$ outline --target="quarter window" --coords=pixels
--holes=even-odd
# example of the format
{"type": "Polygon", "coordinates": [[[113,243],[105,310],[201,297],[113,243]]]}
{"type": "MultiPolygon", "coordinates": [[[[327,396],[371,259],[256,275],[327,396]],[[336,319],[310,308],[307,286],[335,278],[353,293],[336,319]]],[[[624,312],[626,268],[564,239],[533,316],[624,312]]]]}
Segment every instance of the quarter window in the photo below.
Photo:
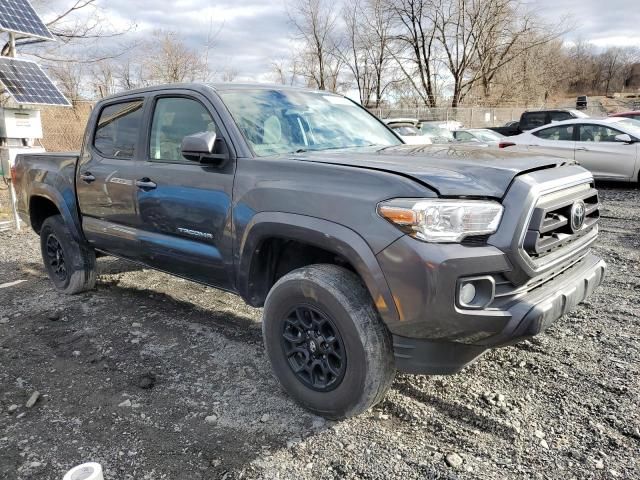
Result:
{"type": "Polygon", "coordinates": [[[129,102],[110,105],[103,108],[98,119],[97,126],[94,138],[94,146],[101,154],[107,157],[129,159],[133,157],[138,139],[142,119],[143,105],[143,100],[137,100],[129,102]]]}
{"type": "Polygon", "coordinates": [[[617,142],[614,136],[621,134],[622,132],[602,125],[587,124],[583,125],[580,125],[579,132],[579,141],[584,142],[617,142]]]}
{"type": "Polygon", "coordinates": [[[177,97],[175,98],[161,98],[157,100],[153,116],[150,140],[150,159],[158,161],[180,162],[187,161],[182,155],[181,150],[182,139],[187,136],[207,131],[216,132],[216,126],[211,116],[202,104],[193,99],[177,97]]]}
{"type": "Polygon", "coordinates": [[[573,125],[569,125],[567,126],[558,126],[546,128],[533,133],[536,136],[542,139],[548,140],[573,141],[573,125]]]}
{"type": "Polygon", "coordinates": [[[528,112],[523,115],[521,128],[528,130],[543,126],[547,123],[546,116],[546,112],[528,112]]]}

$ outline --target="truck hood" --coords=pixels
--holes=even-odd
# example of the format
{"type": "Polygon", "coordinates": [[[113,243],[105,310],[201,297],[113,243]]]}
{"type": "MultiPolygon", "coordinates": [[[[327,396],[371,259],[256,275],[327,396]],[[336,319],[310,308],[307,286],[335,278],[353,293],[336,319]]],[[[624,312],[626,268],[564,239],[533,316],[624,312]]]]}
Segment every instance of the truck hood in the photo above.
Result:
{"type": "Polygon", "coordinates": [[[441,196],[461,197],[466,196],[502,198],[516,175],[536,170],[555,167],[568,163],[567,159],[533,154],[457,145],[399,145],[391,147],[384,147],[331,150],[298,153],[293,156],[295,160],[339,165],[390,172],[411,178],[434,190],[441,196]]]}

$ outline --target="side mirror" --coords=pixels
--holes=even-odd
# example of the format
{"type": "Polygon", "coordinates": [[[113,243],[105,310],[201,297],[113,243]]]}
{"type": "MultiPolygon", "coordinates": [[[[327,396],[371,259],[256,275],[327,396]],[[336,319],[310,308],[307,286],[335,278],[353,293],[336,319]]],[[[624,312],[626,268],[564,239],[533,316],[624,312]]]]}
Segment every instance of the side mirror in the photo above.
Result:
{"type": "Polygon", "coordinates": [[[628,143],[626,144],[634,143],[634,139],[628,134],[619,134],[614,137],[616,141],[621,142],[628,143]]]}
{"type": "Polygon", "coordinates": [[[224,166],[229,159],[229,153],[226,144],[222,138],[218,138],[215,132],[206,131],[184,137],[181,146],[181,153],[186,159],[204,164],[214,165],[220,167],[224,166]]]}

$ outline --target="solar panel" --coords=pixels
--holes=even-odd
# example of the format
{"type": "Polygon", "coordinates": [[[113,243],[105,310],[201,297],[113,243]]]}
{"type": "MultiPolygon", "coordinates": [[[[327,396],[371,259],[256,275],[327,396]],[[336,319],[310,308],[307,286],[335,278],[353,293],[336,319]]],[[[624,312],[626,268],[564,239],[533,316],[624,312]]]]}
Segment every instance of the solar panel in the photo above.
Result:
{"type": "Polygon", "coordinates": [[[28,0],[0,0],[0,30],[23,34],[30,36],[37,37],[49,40],[54,39],[53,36],[35,11],[28,0]]]}
{"type": "Polygon", "coordinates": [[[48,77],[38,64],[33,62],[6,57],[0,57],[0,82],[17,103],[24,104],[38,104],[47,105],[70,106],[69,102],[48,77]]]}

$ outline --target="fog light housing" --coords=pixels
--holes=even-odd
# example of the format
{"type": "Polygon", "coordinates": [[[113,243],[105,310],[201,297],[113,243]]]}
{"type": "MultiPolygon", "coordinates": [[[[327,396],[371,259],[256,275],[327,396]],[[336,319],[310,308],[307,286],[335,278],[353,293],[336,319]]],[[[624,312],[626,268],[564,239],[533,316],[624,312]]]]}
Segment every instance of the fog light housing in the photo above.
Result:
{"type": "Polygon", "coordinates": [[[465,278],[458,281],[457,298],[457,303],[459,307],[467,309],[481,309],[486,307],[491,304],[495,297],[495,280],[490,276],[482,276],[480,277],[465,278]]]}

